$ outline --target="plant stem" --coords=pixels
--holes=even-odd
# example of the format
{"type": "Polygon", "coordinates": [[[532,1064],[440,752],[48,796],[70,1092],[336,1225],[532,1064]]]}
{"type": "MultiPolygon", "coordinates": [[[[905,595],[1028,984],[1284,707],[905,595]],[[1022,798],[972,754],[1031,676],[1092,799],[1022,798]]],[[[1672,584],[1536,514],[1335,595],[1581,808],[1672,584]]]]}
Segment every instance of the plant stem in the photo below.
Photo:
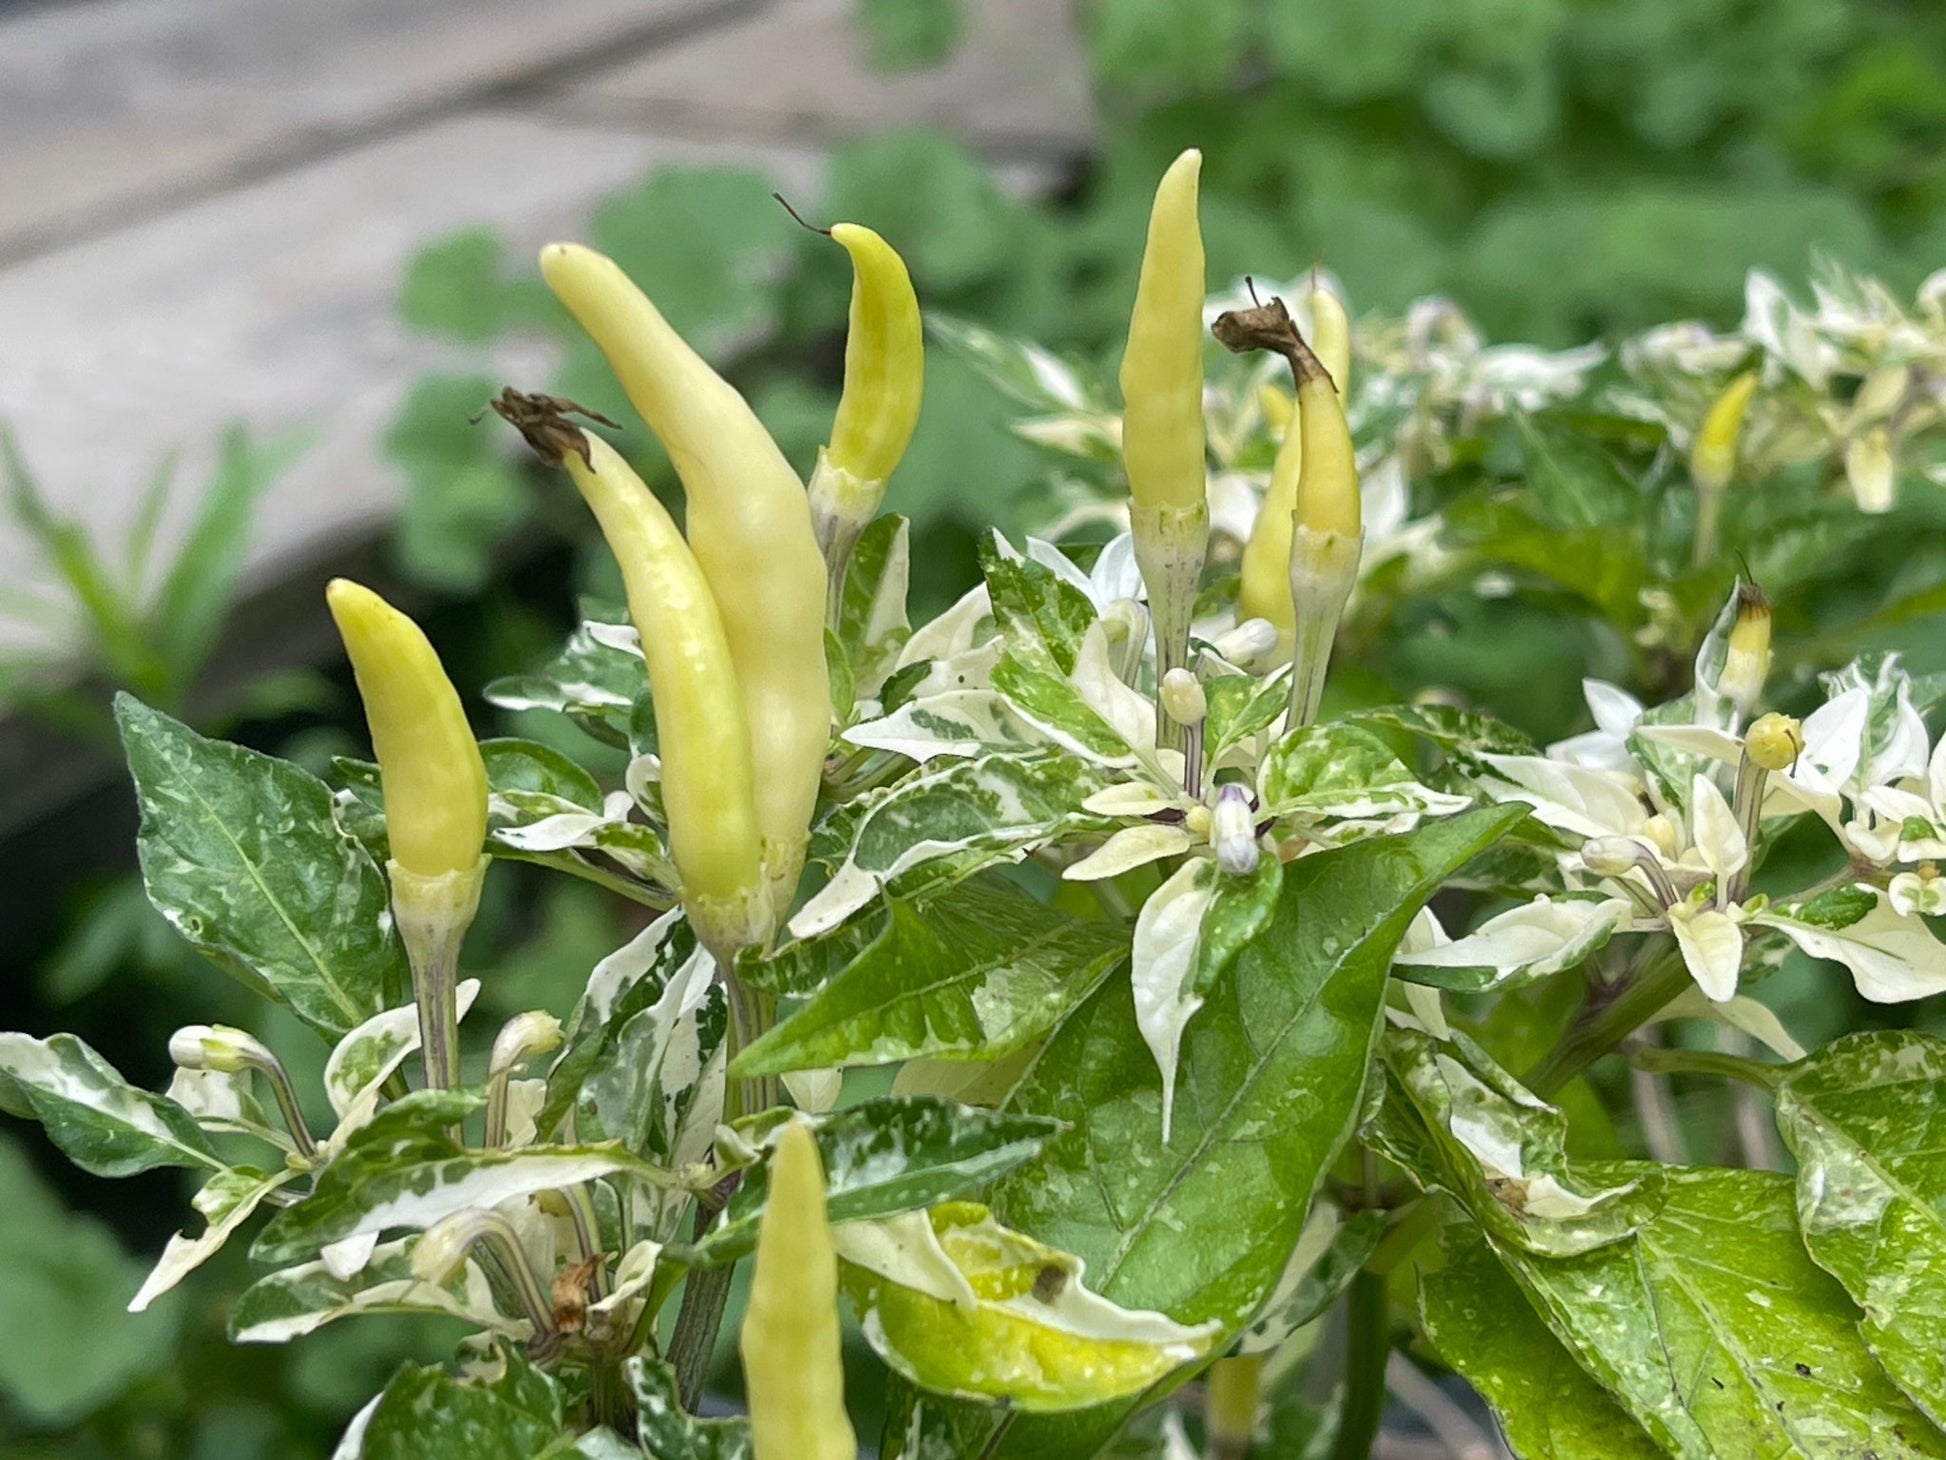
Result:
{"type": "Polygon", "coordinates": [[[1348,1317],[1345,1391],[1339,1429],[1330,1460],[1369,1460],[1380,1425],[1387,1391],[1385,1378],[1389,1351],[1389,1292],[1387,1279],[1367,1269],[1353,1277],[1348,1294],[1348,1317]]]}
{"type": "Polygon", "coordinates": [[[1616,991],[1594,990],[1554,1050],[1528,1073],[1523,1083],[1537,1096],[1548,1100],[1680,994],[1689,983],[1689,974],[1672,940],[1660,937],[1646,946],[1635,976],[1616,991]]]}
{"type": "MultiPolygon", "coordinates": [[[[667,1355],[676,1374],[680,1401],[684,1409],[694,1414],[702,1396],[733,1277],[733,1267],[727,1264],[713,1268],[690,1271],[667,1355]]],[[[699,1222],[698,1235],[706,1224],[699,1222]]]]}
{"type": "Polygon", "coordinates": [[[1775,1089],[1780,1077],[1778,1070],[1741,1056],[1720,1052],[1679,1049],[1664,1049],[1644,1046],[1629,1049],[1629,1061],[1639,1069],[1671,1073],[1683,1073],[1726,1077],[1762,1089],[1775,1089]]]}

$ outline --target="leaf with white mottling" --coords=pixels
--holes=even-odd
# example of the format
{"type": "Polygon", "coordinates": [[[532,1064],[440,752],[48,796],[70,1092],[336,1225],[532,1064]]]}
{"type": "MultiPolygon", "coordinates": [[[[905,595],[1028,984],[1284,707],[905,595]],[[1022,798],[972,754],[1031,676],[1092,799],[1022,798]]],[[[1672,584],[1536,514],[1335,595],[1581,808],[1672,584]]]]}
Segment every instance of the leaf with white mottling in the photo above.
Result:
{"type": "Polygon", "coordinates": [[[271,1193],[297,1177],[298,1173],[289,1169],[269,1174],[238,1168],[215,1174],[191,1202],[207,1221],[205,1231],[194,1239],[181,1231],[170,1237],[158,1262],[128,1306],[130,1312],[139,1313],[215,1254],[271,1193]]]}
{"type": "Polygon", "coordinates": [[[752,1460],[754,1451],[747,1419],[740,1416],[726,1419],[700,1419],[689,1414],[681,1405],[675,1373],[668,1364],[638,1356],[625,1360],[624,1373],[636,1401],[638,1436],[648,1460],[752,1460]]]}
{"type": "MultiPolygon", "coordinates": [[[[341,1119],[355,1107],[372,1098],[372,1093],[421,1046],[417,1006],[405,1005],[374,1016],[344,1036],[334,1048],[325,1065],[323,1084],[333,1109],[341,1119]]],[[[480,991],[479,979],[461,980],[456,991],[457,1014],[463,1019],[480,991]]]]}
{"type": "Polygon", "coordinates": [[[1946,1440],[1900,1393],[1870,1356],[1857,1331],[1858,1312],[1837,1282],[1813,1264],[1800,1237],[1790,1177],[1767,1173],[1615,1163],[1582,1168],[1589,1181],[1662,1180],[1666,1200],[1630,1237],[1575,1257],[1548,1257],[1497,1244],[1496,1252],[1557,1338],[1658,1444],[1684,1460],[1718,1460],[1725,1456],[1813,1460],[1877,1453],[1881,1460],[1933,1460],[1946,1455],[1946,1440]]]}
{"type": "Polygon", "coordinates": [[[1424,1188],[1445,1190],[1466,1204],[1496,1242],[1551,1256],[1581,1253],[1624,1239],[1659,1197],[1653,1181],[1627,1181],[1603,1188],[1571,1171],[1566,1155],[1566,1122],[1560,1111],[1528,1092],[1462,1033],[1441,1040],[1418,1028],[1394,1027],[1382,1039],[1388,1095],[1373,1132],[1376,1143],[1424,1188]]]}
{"type": "Polygon", "coordinates": [[[1386,1213],[1374,1210],[1345,1215],[1321,1200],[1305,1227],[1283,1275],[1261,1313],[1243,1333],[1236,1346],[1240,1354],[1262,1354],[1274,1352],[1301,1329],[1316,1321],[1332,1306],[1373,1253],[1386,1229],[1386,1213]]]}
{"type": "Polygon", "coordinates": [[[798,912],[789,925],[794,936],[807,937],[831,928],[874,899],[887,881],[926,862],[972,854],[959,864],[963,873],[981,861],[1012,860],[1031,847],[1102,825],[1100,819],[1082,809],[1082,803],[1104,784],[1096,771],[1066,755],[1041,753],[1021,756],[993,755],[908,779],[870,807],[855,826],[850,854],[829,883],[798,912]]]}
{"type": "Polygon", "coordinates": [[[449,1280],[437,1284],[415,1276],[410,1255],[418,1240],[416,1236],[377,1245],[365,1263],[349,1275],[335,1275],[322,1260],[293,1265],[259,1279],[238,1298],[229,1316],[229,1337],[236,1343],[284,1343],[306,1335],[338,1319],[361,1314],[419,1312],[447,1314],[515,1338],[525,1338],[531,1330],[526,1320],[509,1318],[497,1312],[489,1282],[478,1265],[468,1260],[449,1280]]]}
{"type": "Polygon", "coordinates": [[[1775,1093],[1778,1125],[1798,1162],[1797,1205],[1803,1240],[1812,1258],[1840,1281],[1863,1311],[1861,1324],[1866,1344],[1894,1380],[1937,1423],[1946,1423],[1946,1163],[1940,1159],[1940,1131],[1946,1124],[1946,1042],[1913,1031],[1880,1031],[1845,1036],[1785,1071],[1775,1093]]]}
{"type": "Polygon", "coordinates": [[[1184,1031],[1204,1000],[1195,987],[1194,975],[1203,919],[1212,902],[1220,874],[1214,862],[1206,858],[1189,859],[1143,903],[1134,927],[1131,970],[1136,1022],[1162,1077],[1161,1136],[1166,1145],[1171,1127],[1178,1058],[1184,1031]]]}
{"type": "Polygon", "coordinates": [[[1421,1279],[1421,1310],[1427,1341],[1486,1398],[1501,1422],[1508,1443],[1521,1460],[1657,1460],[1665,1454],[1576,1361],[1538,1317],[1519,1288],[1477,1237],[1456,1226],[1446,1234],[1446,1265],[1421,1279]]]}
{"type": "Polygon", "coordinates": [[[224,1167],[190,1113],[169,1099],[131,1085],[93,1049],[72,1034],[58,1033],[43,1041],[21,1033],[0,1033],[0,1109],[39,1120],[53,1143],[79,1167],[97,1176],[120,1177],[163,1166],[202,1167],[218,1171],[224,1167]]]}
{"type": "Polygon", "coordinates": [[[1386,745],[1370,732],[1341,723],[1301,727],[1282,736],[1266,755],[1258,774],[1259,793],[1266,816],[1362,818],[1415,810],[1443,816],[1470,806],[1469,798],[1436,791],[1422,785],[1386,745]]]}
{"type": "Polygon", "coordinates": [[[461,1147],[448,1130],[477,1108],[482,1098],[477,1091],[419,1090],[382,1109],[318,1175],[313,1191],[302,1201],[278,1214],[259,1236],[252,1252],[259,1260],[276,1263],[306,1260],[328,1244],[361,1234],[427,1227],[453,1212],[610,1175],[624,1175],[654,1187],[680,1184],[672,1173],[633,1156],[618,1145],[532,1147],[516,1150],[475,1151],[461,1147]]]}
{"type": "Polygon", "coordinates": [[[1180,823],[1140,822],[1118,830],[1099,847],[1063,870],[1063,879],[1071,881],[1088,881],[1112,878],[1166,857],[1184,853],[1196,844],[1196,837],[1180,823]]]}
{"type": "Polygon", "coordinates": [[[1751,923],[1780,930],[1810,956],[1838,961],[1848,969],[1861,996],[1878,1003],[1903,1002],[1946,991],[1946,949],[1921,917],[1898,913],[1883,890],[1862,886],[1839,890],[1845,897],[1830,895],[1811,904],[1777,905],[1751,916],[1751,923]]]}
{"type": "Polygon", "coordinates": [[[991,878],[968,881],[926,900],[921,907],[894,899],[884,931],[801,1009],[745,1049],[731,1073],[739,1076],[884,1063],[926,1056],[996,1059],[1045,1034],[1127,954],[1127,929],[1105,921],[1083,920],[1047,906],[1009,883],[991,878]]]}
{"type": "MultiPolygon", "coordinates": [[[[931,1096],[875,1099],[811,1120],[826,1177],[829,1216],[833,1224],[892,1216],[967,1195],[1034,1159],[1063,1128],[1061,1121],[1032,1115],[972,1109],[931,1096]]],[[[671,1250],[694,1265],[713,1265],[736,1260],[752,1250],[768,1193],[768,1145],[765,1159],[748,1169],[717,1222],[695,1243],[671,1250]]],[[[754,1120],[767,1143],[786,1119],[803,1119],[775,1113],[754,1120]]]]}
{"type": "Polygon", "coordinates": [[[325,784],[293,764],[208,738],[122,694],[115,711],[143,815],[138,847],[149,897],[179,932],[207,956],[250,986],[285,1005],[333,1041],[367,1018],[403,1000],[409,985],[404,952],[392,925],[386,879],[365,848],[338,829],[325,784]]]}
{"type": "Polygon", "coordinates": [[[621,749],[630,749],[629,727],[635,703],[647,688],[647,669],[639,650],[630,653],[603,630],[626,624],[625,612],[584,603],[582,611],[590,617],[576,628],[554,660],[536,672],[494,680],[484,691],[486,700],[507,709],[549,709],[565,714],[592,737],[621,749]]]}
{"type": "Polygon", "coordinates": [[[562,1436],[566,1399],[556,1380],[530,1364],[513,1346],[503,1345],[499,1352],[504,1371],[496,1378],[461,1378],[440,1367],[402,1367],[388,1383],[366,1423],[360,1460],[533,1460],[562,1436]]]}
{"type": "Polygon", "coordinates": [[[927,1390],[1003,1403],[1027,1413],[1083,1409],[1139,1393],[1208,1353],[1223,1331],[1219,1322],[1187,1327],[1159,1313],[1126,1310],[1085,1288],[1085,1264],[1071,1255],[1000,1226],[984,1207],[965,1202],[934,1208],[929,1218],[942,1247],[978,1296],[971,1306],[898,1284],[864,1268],[846,1267],[844,1283],[858,1309],[867,1340],[892,1369],[927,1390]]]}
{"type": "Polygon", "coordinates": [[[1394,965],[1396,976],[1413,982],[1460,991],[1479,991],[1533,981],[1581,964],[1629,920],[1633,906],[1624,899],[1587,899],[1541,895],[1532,902],[1490,918],[1471,933],[1436,947],[1396,955],[1394,965]]]}
{"type": "Polygon", "coordinates": [[[856,691],[861,698],[875,698],[912,633],[906,612],[910,568],[909,530],[906,519],[892,514],[876,519],[864,530],[848,561],[838,632],[855,677],[856,691]]]}

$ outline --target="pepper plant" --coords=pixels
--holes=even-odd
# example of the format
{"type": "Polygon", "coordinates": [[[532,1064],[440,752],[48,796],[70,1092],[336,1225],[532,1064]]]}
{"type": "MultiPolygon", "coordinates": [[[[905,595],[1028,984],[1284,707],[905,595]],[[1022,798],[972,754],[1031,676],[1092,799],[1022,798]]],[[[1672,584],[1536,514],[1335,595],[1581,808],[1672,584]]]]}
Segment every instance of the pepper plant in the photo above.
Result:
{"type": "Polygon", "coordinates": [[[746,405],[607,258],[571,244],[544,249],[540,272],[600,348],[685,487],[684,530],[575,402],[508,387],[492,408],[587,501],[623,572],[626,609],[595,604],[552,664],[487,686],[495,704],[556,710],[630,759],[616,788],[539,743],[476,739],[425,636],[369,589],[328,590],[364,699],[377,762],[340,762],[335,786],[121,700],[149,894],[185,938],[329,1041],[321,1106],[243,1029],[182,1029],[166,1094],[138,1088],[73,1036],[0,1035],[0,1098],[93,1174],[195,1171],[200,1229],[175,1236],[131,1306],[141,1310],[246,1227],[263,1274],[230,1315],[238,1343],[289,1342],[346,1317],[420,1309],[470,1326],[450,1365],[404,1368],[348,1424],[340,1456],[851,1458],[860,1444],[844,1402],[840,1302],[883,1367],[885,1457],[1368,1455],[1398,1364],[1446,1365],[1475,1385],[1521,1456],[1946,1456],[1946,1182],[1934,1157],[1946,1044],[1914,1027],[1856,1030],[1809,1051],[1762,993],[1790,957],[1888,1007],[1945,991],[1946,748],[1924,723],[1940,685],[1877,653],[1804,680],[1775,672],[1791,603],[1762,549],[1770,497],[1863,520],[1925,484],[1946,328],[1928,294],[1914,316],[1867,287],[1743,338],[1659,332],[1598,382],[1597,355],[1484,350],[1448,305],[1355,325],[1327,281],[1208,300],[1193,151],[1160,182],[1115,395],[1048,353],[945,320],[938,331],[1037,406],[1022,433],[1067,459],[1052,540],[986,540],[982,584],[931,623],[909,623],[906,524],[875,513],[921,404],[922,320],[898,255],[857,224],[832,229],[856,268],[844,403],[807,491],[746,405]],[[1370,645],[1429,585],[1490,600],[1582,578],[1596,613],[1634,649],[1629,685],[1587,684],[1595,729],[1546,746],[1448,688],[1400,702],[1371,696],[1370,645]],[[638,934],[594,967],[573,1010],[527,1012],[467,1043],[465,934],[483,882],[506,859],[593,882],[640,909],[638,934]],[[754,1269],[739,1336],[748,1417],[702,1418],[703,1391],[738,1263],[754,1269]],[[1720,1131],[1668,1120],[1672,1085],[1723,1114],[1720,1131]]]}

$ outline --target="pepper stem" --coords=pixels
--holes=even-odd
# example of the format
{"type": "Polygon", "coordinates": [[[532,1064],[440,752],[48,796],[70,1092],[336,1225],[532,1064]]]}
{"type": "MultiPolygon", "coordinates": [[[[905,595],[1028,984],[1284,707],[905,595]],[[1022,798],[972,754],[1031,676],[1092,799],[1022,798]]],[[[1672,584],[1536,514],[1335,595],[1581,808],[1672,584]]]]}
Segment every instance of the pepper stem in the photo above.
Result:
{"type": "Polygon", "coordinates": [[[1288,728],[1304,727],[1314,722],[1322,697],[1334,642],[1347,603],[1356,582],[1364,535],[1314,529],[1300,523],[1294,527],[1291,563],[1291,584],[1295,611],[1296,641],[1288,728]]]}
{"type": "Polygon", "coordinates": [[[428,1088],[451,1089],[459,1084],[456,987],[459,949],[477,911],[488,858],[483,855],[473,868],[430,876],[413,872],[394,860],[388,863],[394,916],[411,969],[421,1037],[421,1052],[428,1088]]]}
{"type": "Polygon", "coordinates": [[[1187,729],[1167,714],[1160,703],[1161,681],[1172,669],[1188,667],[1190,631],[1207,550],[1209,515],[1206,501],[1186,507],[1132,505],[1131,522],[1135,554],[1148,594],[1156,651],[1157,713],[1158,745],[1183,751],[1187,729]]]}

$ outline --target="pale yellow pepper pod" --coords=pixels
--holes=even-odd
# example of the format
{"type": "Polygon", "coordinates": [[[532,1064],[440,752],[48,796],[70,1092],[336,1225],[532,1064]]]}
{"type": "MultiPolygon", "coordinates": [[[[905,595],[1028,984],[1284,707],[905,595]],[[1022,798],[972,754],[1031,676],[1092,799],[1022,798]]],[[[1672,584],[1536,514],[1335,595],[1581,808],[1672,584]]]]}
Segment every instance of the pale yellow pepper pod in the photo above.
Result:
{"type": "Polygon", "coordinates": [[[782,1130],[770,1165],[768,1194],[758,1236],[750,1294],[739,1338],[755,1460],[856,1460],[856,1437],[844,1405],[837,1262],[826,1210],[825,1180],[815,1140],[808,1126],[794,1119],[782,1130]]]}
{"type": "MultiPolygon", "coordinates": [[[[1288,415],[1264,501],[1242,556],[1238,619],[1263,618],[1277,628],[1279,655],[1286,658],[1293,652],[1295,617],[1290,581],[1290,565],[1299,480],[1303,462],[1302,417],[1297,403],[1277,393],[1287,404],[1288,415]]],[[[1349,319],[1337,296],[1324,288],[1313,288],[1308,301],[1313,324],[1310,342],[1315,355],[1336,384],[1340,397],[1350,389],[1351,347],[1349,319]]]]}
{"type": "Polygon", "coordinates": [[[844,386],[828,446],[821,451],[808,488],[816,539],[828,565],[828,625],[838,627],[845,575],[853,549],[881,505],[889,478],[903,457],[917,424],[924,388],[923,325],[917,297],[904,261],[879,234],[861,225],[841,223],[829,229],[829,236],[848,251],[854,271],[845,359],[844,386]]]}
{"type": "Polygon", "coordinates": [[[1759,383],[1758,373],[1750,370],[1733,379],[1709,407],[1691,450],[1690,471],[1698,498],[1698,516],[1693,545],[1694,560],[1698,565],[1715,557],[1723,498],[1735,473],[1739,446],[1747,411],[1759,383]]]}
{"type": "Polygon", "coordinates": [[[839,223],[830,228],[830,237],[848,251],[854,271],[845,359],[844,385],[826,454],[832,465],[861,481],[884,484],[902,459],[917,423],[923,395],[924,373],[923,327],[918,301],[906,266],[899,254],[874,230],[857,224],[839,223]]]}
{"type": "Polygon", "coordinates": [[[1772,605],[1757,584],[1738,580],[1735,597],[1735,616],[1728,634],[1724,662],[1717,687],[1719,692],[1729,698],[1740,716],[1749,716],[1759,701],[1770,669],[1772,654],[1772,605]]]}
{"type": "Polygon", "coordinates": [[[1294,519],[1298,526],[1356,537],[1362,532],[1362,507],[1355,451],[1340,391],[1327,371],[1321,370],[1300,381],[1297,392],[1300,463],[1295,494],[1294,519]]]}
{"type": "Polygon", "coordinates": [[[351,661],[363,703],[382,782],[392,860],[421,878],[473,870],[481,857],[486,835],[488,784],[482,757],[458,696],[429,641],[415,622],[368,588],[349,580],[335,579],[327,586],[327,601],[351,661]]]}
{"type": "MultiPolygon", "coordinates": [[[[1147,589],[1154,632],[1158,678],[1187,663],[1191,619],[1207,550],[1208,520],[1203,389],[1203,317],[1206,265],[1197,212],[1201,153],[1192,148],[1182,153],[1166,172],[1156,192],[1120,376],[1123,397],[1122,452],[1131,492],[1130,521],[1135,555],[1147,589]]],[[[1165,748],[1187,749],[1184,728],[1163,717],[1158,728],[1165,748]]]]}
{"type": "Polygon", "coordinates": [[[768,941],[770,916],[762,869],[752,753],[735,671],[721,616],[697,560],[662,504],[614,449],[598,436],[583,432],[588,458],[568,449],[559,458],[591,509],[622,571],[630,612],[641,639],[655,709],[663,805],[667,817],[671,855],[681,876],[683,901],[700,939],[723,961],[741,947],[768,941]]]}
{"type": "Polygon", "coordinates": [[[1165,173],[1155,196],[1127,344],[1119,374],[1125,404],[1121,446],[1133,501],[1139,507],[1193,508],[1206,500],[1203,345],[1203,311],[1206,293],[1206,265],[1197,212],[1201,153],[1192,148],[1182,153],[1165,173]]]}
{"type": "Polygon", "coordinates": [[[786,906],[795,893],[829,739],[831,710],[823,641],[826,575],[804,486],[740,393],[696,354],[612,260],[583,246],[551,243],[541,252],[541,269],[550,287],[602,350],[632,403],[668,452],[687,494],[688,540],[718,608],[742,697],[756,782],[756,812],[766,870],[778,906],[786,906]]]}
{"type": "Polygon", "coordinates": [[[421,1056],[430,1086],[451,1089],[459,1078],[456,992],[458,959],[463,939],[475,916],[489,858],[484,854],[489,788],[483,761],[457,694],[419,626],[372,591],[347,579],[330,582],[326,597],[353,666],[380,771],[390,849],[387,869],[394,921],[408,957],[421,1035],[421,1056]]]}

